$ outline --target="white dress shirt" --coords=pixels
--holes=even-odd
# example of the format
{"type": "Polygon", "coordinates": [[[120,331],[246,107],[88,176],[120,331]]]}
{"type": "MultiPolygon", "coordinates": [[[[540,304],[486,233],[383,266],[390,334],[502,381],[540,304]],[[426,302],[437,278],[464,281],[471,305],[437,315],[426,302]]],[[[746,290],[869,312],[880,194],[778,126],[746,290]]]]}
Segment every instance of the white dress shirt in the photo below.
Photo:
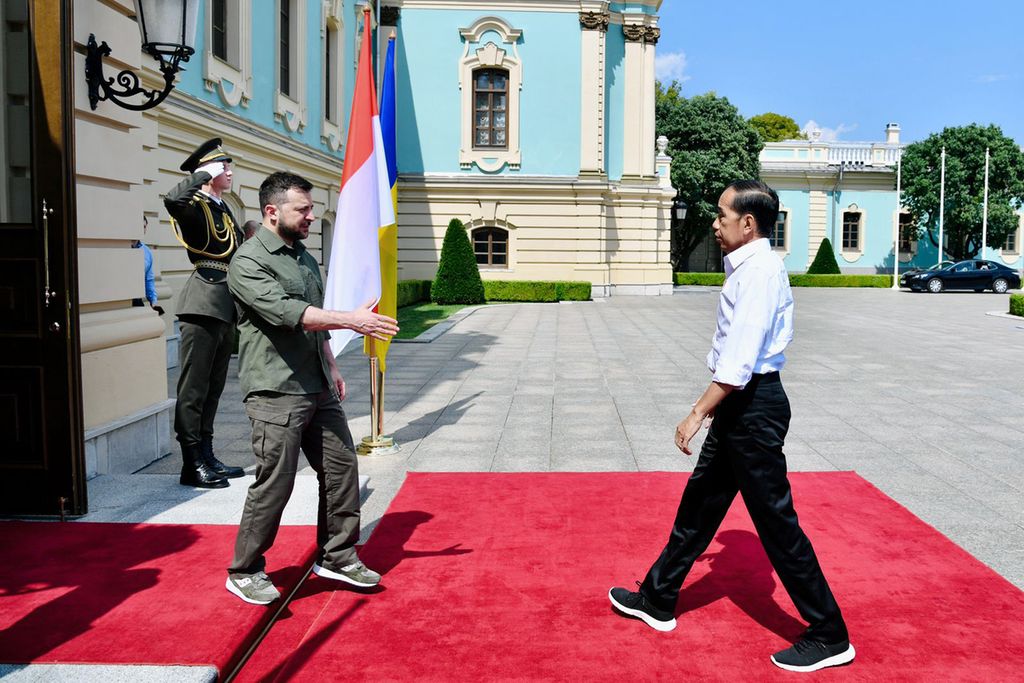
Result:
{"type": "Polygon", "coordinates": [[[793,299],[786,269],[782,261],[772,250],[767,238],[758,238],[725,256],[725,282],[720,297],[716,330],[707,360],[714,381],[744,389],[754,373],[780,372],[785,363],[784,350],[793,338],[793,299]]]}

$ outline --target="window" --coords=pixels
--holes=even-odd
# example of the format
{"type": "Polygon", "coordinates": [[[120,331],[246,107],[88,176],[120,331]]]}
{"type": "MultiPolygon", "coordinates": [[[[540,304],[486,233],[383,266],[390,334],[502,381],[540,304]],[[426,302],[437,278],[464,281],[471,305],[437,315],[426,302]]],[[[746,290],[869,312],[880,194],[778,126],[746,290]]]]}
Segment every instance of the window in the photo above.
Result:
{"type": "Polygon", "coordinates": [[[306,105],[308,97],[306,79],[306,58],[311,47],[314,51],[318,48],[308,45],[308,31],[303,30],[307,25],[307,7],[314,4],[299,0],[277,0],[276,45],[276,72],[277,83],[274,112],[275,120],[280,121],[289,132],[301,132],[307,123],[308,113],[306,105]]]}
{"type": "Polygon", "coordinates": [[[251,61],[252,39],[251,2],[243,0],[212,0],[205,5],[204,85],[207,91],[218,92],[223,103],[231,107],[248,106],[252,92],[251,61]]]}
{"type": "Polygon", "coordinates": [[[850,251],[860,251],[861,218],[861,213],[856,211],[845,211],[843,215],[842,242],[842,249],[850,251]]]}
{"type": "Polygon", "coordinates": [[[1015,253],[1018,251],[1017,242],[1017,238],[1020,231],[1019,228],[1012,231],[1008,234],[1005,242],[1002,247],[1002,251],[1006,252],[1015,253]]]}
{"type": "Polygon", "coordinates": [[[338,52],[337,47],[338,31],[328,25],[324,42],[324,118],[335,123],[337,119],[337,66],[333,63],[338,52]]]}
{"type": "Polygon", "coordinates": [[[494,148],[499,149],[507,149],[507,114],[508,72],[501,69],[481,69],[474,72],[474,149],[494,148]]]}
{"type": "Polygon", "coordinates": [[[460,105],[460,139],[459,162],[461,170],[469,170],[475,166],[484,172],[497,172],[505,168],[518,171],[521,166],[520,133],[520,94],[523,84],[523,65],[516,49],[524,32],[513,27],[500,17],[486,16],[478,19],[469,27],[458,29],[465,45],[459,68],[460,105]]]}
{"type": "Polygon", "coordinates": [[[226,61],[228,60],[228,51],[227,0],[213,0],[211,4],[212,16],[211,28],[212,38],[212,52],[214,56],[226,61]]]}
{"type": "Polygon", "coordinates": [[[477,263],[479,266],[508,268],[508,231],[498,228],[486,227],[472,230],[472,240],[477,263]]]}
{"type": "Polygon", "coordinates": [[[291,72],[290,68],[291,62],[291,0],[281,0],[280,4],[279,21],[279,92],[291,96],[291,72]]]}
{"type": "Polygon", "coordinates": [[[900,212],[898,220],[899,240],[899,250],[904,253],[916,251],[917,242],[916,227],[912,214],[908,212],[900,212]]]}
{"type": "Polygon", "coordinates": [[[776,249],[785,249],[786,243],[786,227],[788,211],[780,211],[769,238],[769,242],[772,247],[776,249]]]}

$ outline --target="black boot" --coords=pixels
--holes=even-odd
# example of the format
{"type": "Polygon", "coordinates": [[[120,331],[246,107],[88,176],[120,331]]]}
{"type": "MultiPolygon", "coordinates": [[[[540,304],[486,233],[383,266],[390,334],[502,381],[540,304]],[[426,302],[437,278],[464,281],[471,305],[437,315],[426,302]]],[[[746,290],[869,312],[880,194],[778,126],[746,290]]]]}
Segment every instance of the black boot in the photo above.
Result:
{"type": "Polygon", "coordinates": [[[230,486],[227,479],[212,470],[204,461],[199,444],[188,445],[182,444],[183,465],[179,482],[182,485],[203,488],[222,488],[230,486]]]}
{"type": "Polygon", "coordinates": [[[244,471],[241,467],[228,466],[217,459],[213,451],[212,436],[202,436],[200,446],[203,460],[208,468],[217,474],[228,479],[233,478],[239,478],[244,476],[244,471]]]}

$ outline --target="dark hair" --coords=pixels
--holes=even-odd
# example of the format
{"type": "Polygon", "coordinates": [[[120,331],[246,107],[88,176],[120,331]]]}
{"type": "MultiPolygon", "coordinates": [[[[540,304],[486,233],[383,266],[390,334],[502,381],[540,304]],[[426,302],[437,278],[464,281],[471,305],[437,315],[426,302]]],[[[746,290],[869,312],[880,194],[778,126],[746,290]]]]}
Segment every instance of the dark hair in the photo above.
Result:
{"type": "Polygon", "coordinates": [[[268,176],[260,186],[259,198],[261,213],[265,213],[265,207],[271,204],[278,206],[284,202],[288,189],[293,189],[310,192],[313,186],[310,182],[298,175],[286,172],[275,172],[268,176]]]}
{"type": "Polygon", "coordinates": [[[741,215],[749,214],[754,217],[757,227],[757,232],[762,236],[769,236],[778,218],[779,210],[779,201],[777,193],[764,182],[757,180],[740,180],[729,185],[726,189],[733,189],[735,193],[732,200],[732,210],[741,215]]]}

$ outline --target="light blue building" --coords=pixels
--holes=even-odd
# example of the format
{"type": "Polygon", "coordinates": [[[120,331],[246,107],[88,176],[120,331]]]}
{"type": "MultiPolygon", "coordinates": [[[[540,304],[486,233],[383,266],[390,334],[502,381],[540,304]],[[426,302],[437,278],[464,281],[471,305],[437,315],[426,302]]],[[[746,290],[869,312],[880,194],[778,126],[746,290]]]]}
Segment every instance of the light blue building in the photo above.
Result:
{"type": "MultiPolygon", "coordinates": [[[[761,177],[779,193],[781,210],[771,241],[790,272],[804,272],[813,260],[823,239],[829,238],[841,271],[851,273],[893,273],[897,225],[911,225],[911,213],[899,207],[896,189],[896,166],[901,147],[898,124],[887,124],[884,142],[823,141],[812,131],[809,139],[767,143],[761,154],[761,177]]],[[[926,267],[938,262],[938,251],[926,234],[918,241],[899,239],[899,270],[911,267],[926,267]]],[[[1015,268],[1024,266],[1021,256],[1020,227],[1001,249],[989,249],[987,257],[1015,268]]]]}

